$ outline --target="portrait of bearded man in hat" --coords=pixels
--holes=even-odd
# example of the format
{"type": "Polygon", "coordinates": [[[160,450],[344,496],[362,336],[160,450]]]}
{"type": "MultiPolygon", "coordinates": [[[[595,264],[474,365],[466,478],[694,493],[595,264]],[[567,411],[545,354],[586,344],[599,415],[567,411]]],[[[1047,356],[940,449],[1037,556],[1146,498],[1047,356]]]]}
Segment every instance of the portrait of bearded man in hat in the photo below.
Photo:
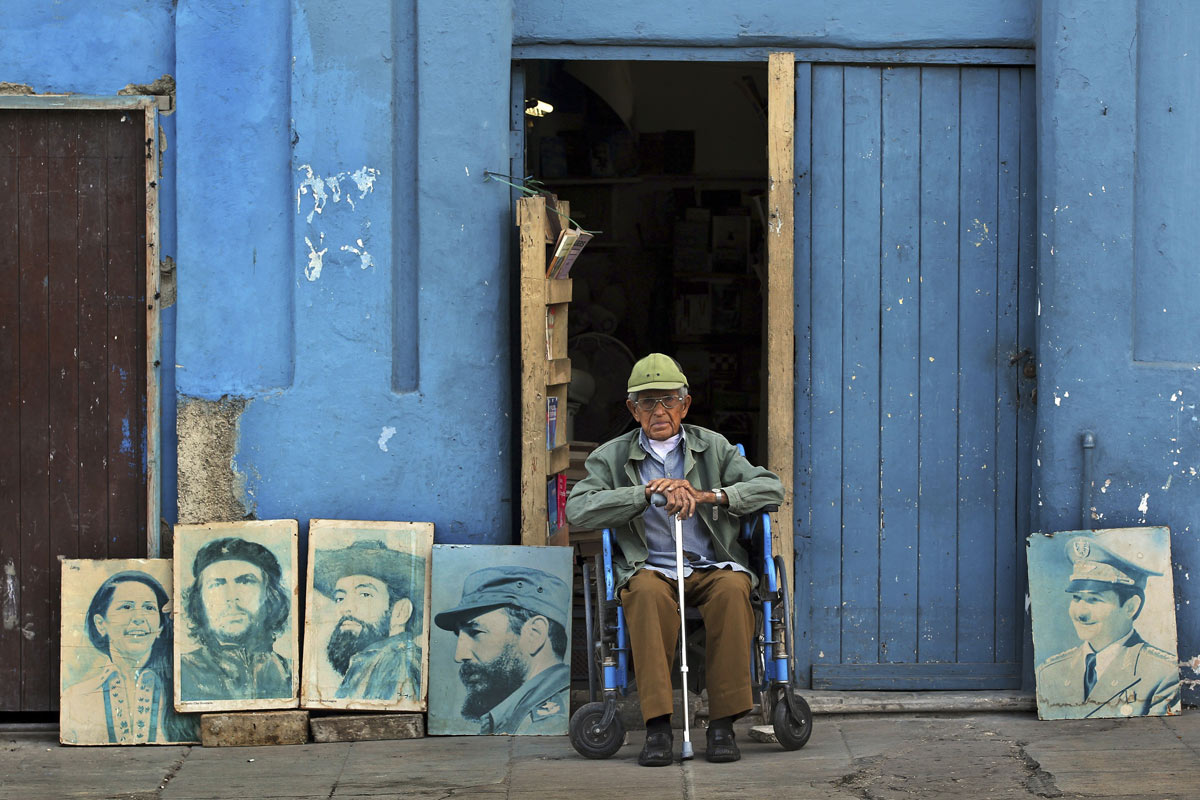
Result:
{"type": "Polygon", "coordinates": [[[1181,695],[1169,553],[1169,529],[1163,528],[1074,531],[1047,537],[1037,534],[1030,538],[1030,584],[1034,631],[1038,711],[1042,719],[1153,716],[1179,713],[1181,695]],[[1064,553],[1068,563],[1054,576],[1044,562],[1062,565],[1064,553]]]}
{"type": "Polygon", "coordinates": [[[305,672],[301,695],[305,707],[405,710],[424,710],[425,630],[428,555],[432,545],[432,523],[380,523],[314,520],[310,527],[309,592],[305,644],[305,672]]]}

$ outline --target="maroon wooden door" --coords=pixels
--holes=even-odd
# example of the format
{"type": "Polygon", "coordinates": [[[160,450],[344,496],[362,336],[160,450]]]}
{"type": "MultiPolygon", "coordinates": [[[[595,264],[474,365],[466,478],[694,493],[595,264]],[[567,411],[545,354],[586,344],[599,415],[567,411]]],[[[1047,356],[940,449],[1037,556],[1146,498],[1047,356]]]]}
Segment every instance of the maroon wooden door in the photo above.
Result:
{"type": "Polygon", "coordinates": [[[146,378],[145,231],[146,153],[143,112],[0,110],[0,572],[0,711],[40,711],[58,708],[60,558],[111,558],[146,555],[146,378]]]}

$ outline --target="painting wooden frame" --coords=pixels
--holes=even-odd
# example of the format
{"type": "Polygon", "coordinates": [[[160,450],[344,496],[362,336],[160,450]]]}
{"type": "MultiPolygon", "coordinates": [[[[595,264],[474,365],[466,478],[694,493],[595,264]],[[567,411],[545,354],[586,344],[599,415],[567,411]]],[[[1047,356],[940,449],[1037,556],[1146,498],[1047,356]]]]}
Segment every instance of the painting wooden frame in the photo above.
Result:
{"type": "Polygon", "coordinates": [[[310,521],[301,703],[304,708],[391,711],[425,711],[428,682],[428,650],[433,522],[322,520],[310,521]]]}
{"type": "Polygon", "coordinates": [[[1028,563],[1038,714],[1040,719],[1087,719],[1180,714],[1181,697],[1169,528],[1165,526],[1032,534],[1028,541],[1028,563]]]}
{"type": "Polygon", "coordinates": [[[298,525],[296,520],[270,520],[182,525],[175,526],[174,590],[176,631],[175,646],[175,705],[179,711],[229,711],[291,708],[297,707],[300,667],[298,600],[298,525]],[[210,620],[211,611],[217,611],[216,622],[210,620]]]}
{"type": "Polygon", "coordinates": [[[172,566],[168,559],[62,560],[59,741],[69,745],[181,744],[199,741],[198,718],[176,713],[173,702],[172,566]]]}
{"type": "Polygon", "coordinates": [[[568,733],[573,550],[563,547],[475,545],[435,545],[433,549],[432,616],[430,631],[430,670],[438,677],[429,688],[428,732],[432,735],[563,735],[568,733]]]}

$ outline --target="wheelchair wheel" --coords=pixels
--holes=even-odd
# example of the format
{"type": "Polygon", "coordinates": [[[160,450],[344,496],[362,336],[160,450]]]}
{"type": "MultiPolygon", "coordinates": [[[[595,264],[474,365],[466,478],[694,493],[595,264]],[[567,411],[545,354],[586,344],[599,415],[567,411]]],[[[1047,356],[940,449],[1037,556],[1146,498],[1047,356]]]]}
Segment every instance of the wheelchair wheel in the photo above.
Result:
{"type": "Polygon", "coordinates": [[[569,729],[571,743],[575,750],[585,757],[593,759],[606,759],[615,754],[624,743],[625,731],[619,717],[614,715],[611,722],[604,728],[599,727],[605,712],[605,702],[591,702],[579,708],[571,718],[569,729]]]}
{"type": "Polygon", "coordinates": [[[811,711],[806,701],[801,697],[793,693],[792,700],[798,712],[804,718],[798,719],[793,716],[788,702],[781,696],[774,705],[772,712],[772,725],[777,740],[784,749],[790,751],[802,748],[808,741],[812,732],[813,723],[811,711]]]}

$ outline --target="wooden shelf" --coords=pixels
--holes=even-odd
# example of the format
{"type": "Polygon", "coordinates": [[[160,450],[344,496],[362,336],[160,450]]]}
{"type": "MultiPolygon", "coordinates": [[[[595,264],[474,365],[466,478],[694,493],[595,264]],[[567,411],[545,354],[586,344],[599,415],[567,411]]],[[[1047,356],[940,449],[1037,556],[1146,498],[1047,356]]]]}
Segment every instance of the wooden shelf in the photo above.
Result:
{"type": "Polygon", "coordinates": [[[545,298],[546,304],[553,304],[568,303],[571,301],[573,292],[573,281],[569,279],[546,279],[545,298]]]}
{"type": "MultiPolygon", "coordinates": [[[[571,366],[567,353],[568,315],[574,285],[570,279],[546,279],[548,245],[553,245],[555,236],[549,223],[545,196],[520,198],[517,208],[517,224],[520,230],[520,333],[521,387],[520,539],[522,545],[566,544],[568,538],[566,522],[561,520],[554,530],[550,530],[549,517],[557,476],[569,467],[570,455],[566,439],[567,395],[571,366]],[[552,434],[549,416],[552,407],[556,413],[552,434]]],[[[569,216],[569,204],[559,200],[559,211],[569,216]]]]}
{"type": "Polygon", "coordinates": [[[562,444],[547,452],[547,476],[555,475],[560,472],[566,470],[569,465],[570,457],[568,444],[562,444]]]}
{"type": "Polygon", "coordinates": [[[571,377],[571,363],[569,358],[560,358],[549,361],[547,373],[547,385],[569,384],[571,377]]]}

